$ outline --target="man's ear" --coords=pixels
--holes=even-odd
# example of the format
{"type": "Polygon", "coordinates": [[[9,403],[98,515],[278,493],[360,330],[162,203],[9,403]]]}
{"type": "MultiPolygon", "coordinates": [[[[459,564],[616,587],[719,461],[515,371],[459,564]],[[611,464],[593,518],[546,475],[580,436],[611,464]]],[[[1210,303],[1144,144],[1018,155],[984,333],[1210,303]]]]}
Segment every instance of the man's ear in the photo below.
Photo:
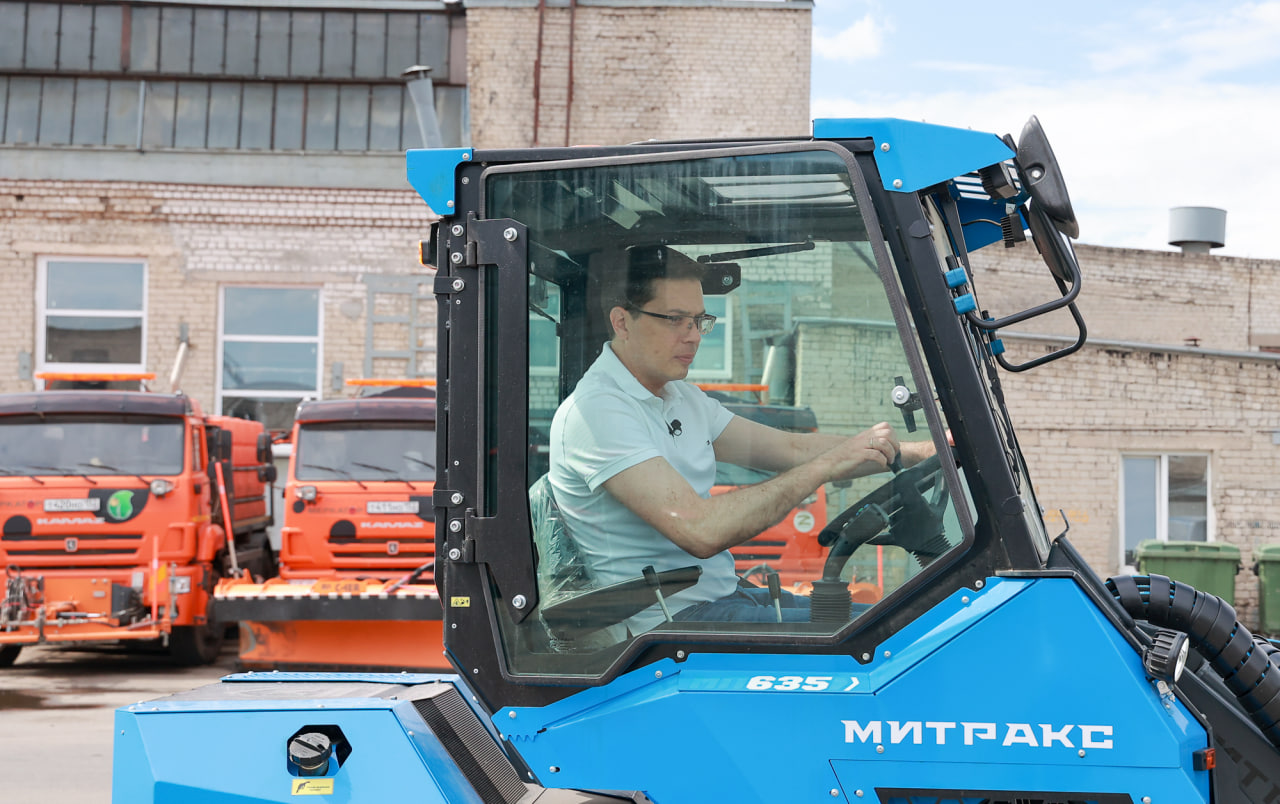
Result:
{"type": "Polygon", "coordinates": [[[614,306],[609,313],[609,319],[613,329],[614,335],[624,335],[628,334],[628,329],[629,319],[626,310],[620,306],[614,306]]]}

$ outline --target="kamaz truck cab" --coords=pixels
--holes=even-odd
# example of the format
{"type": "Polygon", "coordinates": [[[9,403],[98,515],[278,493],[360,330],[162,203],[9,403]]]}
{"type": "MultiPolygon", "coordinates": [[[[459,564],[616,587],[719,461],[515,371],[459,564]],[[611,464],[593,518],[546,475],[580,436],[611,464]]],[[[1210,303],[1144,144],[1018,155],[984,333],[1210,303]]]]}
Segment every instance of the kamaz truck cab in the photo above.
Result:
{"type": "Polygon", "coordinates": [[[650,143],[610,148],[410,152],[409,179],[441,218],[432,240],[440,308],[435,515],[445,646],[458,675],[293,676],[251,673],[117,713],[115,800],[285,801],[307,792],[351,800],[530,802],[1075,802],[1264,802],[1279,795],[1280,673],[1272,645],[1253,638],[1223,601],[1158,576],[1099,580],[1063,535],[1047,532],[1000,388],[1005,378],[1073,353],[1085,342],[1084,324],[1074,304],[1082,279],[1070,242],[1079,230],[1052,150],[1034,117],[1018,138],[895,120],[818,120],[809,139],[650,143]],[[718,622],[681,619],[681,593],[700,582],[698,562],[646,567],[621,580],[597,546],[610,534],[576,534],[530,443],[531,428],[564,403],[612,335],[604,301],[630,268],[658,263],[699,265],[706,314],[714,315],[687,380],[768,385],[771,398],[813,411],[819,432],[852,435],[887,420],[929,460],[857,480],[812,532],[825,557],[814,572],[804,621],[718,622]],[[1001,309],[1002,298],[977,299],[971,251],[1023,239],[1028,229],[1058,293],[1030,308],[1001,309]],[[1075,344],[1053,352],[1005,350],[999,330],[1049,312],[1076,326],[1075,344]],[[872,602],[853,602],[850,582],[880,561],[883,590],[872,602]],[[196,761],[179,738],[199,735],[206,749],[196,761]]]}
{"type": "MultiPolygon", "coordinates": [[[[23,645],[164,642],[179,663],[202,664],[217,659],[228,623],[212,616],[212,593],[219,578],[247,576],[260,580],[274,575],[276,563],[266,533],[273,520],[266,492],[276,472],[269,464],[269,438],[260,422],[204,413],[196,400],[182,393],[79,389],[0,394],[0,564],[6,571],[0,595],[0,667],[14,662],[23,645]]],[[[39,379],[101,386],[149,380],[151,375],[89,374],[49,374],[39,379]]]]}
{"type": "Polygon", "coordinates": [[[435,394],[430,381],[367,378],[347,381],[365,390],[359,397],[306,401],[299,405],[289,440],[292,446],[285,495],[278,578],[226,578],[215,589],[215,606],[220,618],[240,622],[240,664],[253,669],[448,669],[441,642],[441,611],[434,583],[435,394]]]}

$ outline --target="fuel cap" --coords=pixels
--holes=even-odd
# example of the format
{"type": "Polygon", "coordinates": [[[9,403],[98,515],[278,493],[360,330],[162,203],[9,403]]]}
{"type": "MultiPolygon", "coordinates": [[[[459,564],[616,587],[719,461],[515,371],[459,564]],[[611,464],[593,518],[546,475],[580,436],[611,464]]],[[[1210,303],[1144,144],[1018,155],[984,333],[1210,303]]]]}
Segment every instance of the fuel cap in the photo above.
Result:
{"type": "Polygon", "coordinates": [[[333,752],[332,742],[329,736],[320,732],[308,732],[293,737],[288,744],[288,755],[290,762],[298,768],[300,776],[321,776],[327,772],[329,760],[333,752]]]}

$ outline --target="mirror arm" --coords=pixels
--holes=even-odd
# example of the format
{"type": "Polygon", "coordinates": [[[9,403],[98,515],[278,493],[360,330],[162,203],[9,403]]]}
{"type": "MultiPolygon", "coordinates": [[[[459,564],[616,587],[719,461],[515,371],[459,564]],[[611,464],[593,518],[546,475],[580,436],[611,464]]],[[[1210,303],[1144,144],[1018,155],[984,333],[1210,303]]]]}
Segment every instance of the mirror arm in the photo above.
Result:
{"type": "Polygon", "coordinates": [[[1075,309],[1073,303],[1080,292],[1081,276],[1078,266],[1073,261],[1069,261],[1067,267],[1071,274],[1071,286],[1069,290],[1060,278],[1054,277],[1063,296],[1059,299],[1036,306],[1015,314],[996,320],[984,319],[975,312],[969,312],[964,315],[974,327],[987,331],[993,331],[1043,314],[1064,307],[1071,307],[1079,327],[1083,330],[1083,323],[1075,309]]]}
{"type": "Polygon", "coordinates": [[[1086,326],[1075,304],[1071,303],[1068,308],[1077,326],[1079,336],[1073,345],[1062,348],[1020,364],[1010,364],[1002,353],[995,355],[997,362],[1005,369],[1012,372],[1021,372],[1069,355],[1079,350],[1085,343],[1087,336],[1086,326]]]}

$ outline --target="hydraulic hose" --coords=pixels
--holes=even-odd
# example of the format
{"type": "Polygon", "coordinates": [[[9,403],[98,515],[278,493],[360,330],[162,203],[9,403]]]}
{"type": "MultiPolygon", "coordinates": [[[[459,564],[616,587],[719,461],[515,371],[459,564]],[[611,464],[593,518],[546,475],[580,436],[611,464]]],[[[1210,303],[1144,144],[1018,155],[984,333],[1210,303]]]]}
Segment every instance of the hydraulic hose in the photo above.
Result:
{"type": "Polygon", "coordinates": [[[1217,596],[1199,591],[1160,575],[1120,576],[1107,579],[1107,587],[1130,615],[1160,628],[1168,628],[1184,632],[1198,651],[1219,675],[1245,711],[1272,744],[1280,749],[1280,648],[1265,639],[1255,636],[1237,620],[1234,608],[1217,596]]]}

